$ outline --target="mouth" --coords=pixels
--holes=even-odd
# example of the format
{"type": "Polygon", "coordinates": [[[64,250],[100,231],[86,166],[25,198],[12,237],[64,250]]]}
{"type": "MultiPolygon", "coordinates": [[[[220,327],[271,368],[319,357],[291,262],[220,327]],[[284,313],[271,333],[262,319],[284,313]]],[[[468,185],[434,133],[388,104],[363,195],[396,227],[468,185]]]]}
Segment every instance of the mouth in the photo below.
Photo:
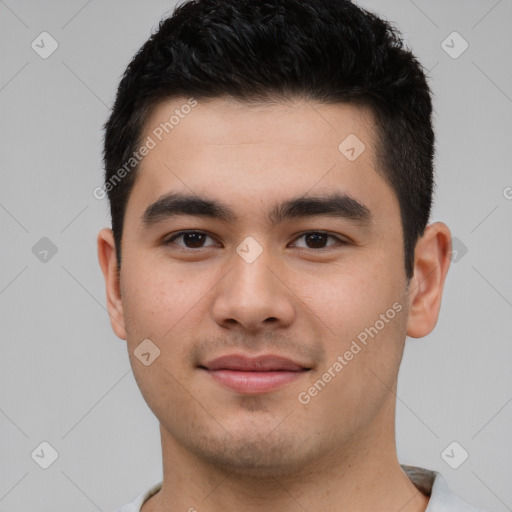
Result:
{"type": "Polygon", "coordinates": [[[204,371],[218,383],[224,387],[242,394],[258,394],[276,390],[298,379],[311,370],[312,368],[287,358],[275,355],[268,355],[253,357],[237,354],[219,357],[197,367],[204,371]]]}

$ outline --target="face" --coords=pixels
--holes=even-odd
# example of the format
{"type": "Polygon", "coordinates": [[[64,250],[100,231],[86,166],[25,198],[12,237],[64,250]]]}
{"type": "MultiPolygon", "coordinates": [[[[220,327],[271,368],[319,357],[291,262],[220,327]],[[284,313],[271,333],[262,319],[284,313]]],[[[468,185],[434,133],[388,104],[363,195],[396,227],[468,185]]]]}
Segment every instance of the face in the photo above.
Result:
{"type": "MultiPolygon", "coordinates": [[[[392,189],[377,171],[372,114],[353,105],[322,105],[301,101],[251,107],[225,98],[201,102],[189,110],[181,108],[188,100],[174,100],[158,105],[147,125],[143,141],[150,137],[156,144],[143,159],[126,208],[118,300],[109,303],[113,328],[119,337],[127,340],[131,364],[143,396],[160,423],[163,440],[215,465],[245,471],[276,474],[329,458],[338,459],[369,436],[383,436],[393,433],[395,385],[407,329],[408,301],[399,206],[392,189]],[[261,355],[283,356],[297,365],[292,372],[282,367],[251,374],[211,362],[218,357],[234,354],[252,359],[261,355]],[[149,353],[161,352],[149,365],[143,364],[135,354],[143,340],[151,340],[149,353]],[[168,133],[159,129],[177,110],[187,111],[168,133]],[[353,134],[364,144],[364,151],[351,140],[338,146],[353,134]]],[[[113,268],[113,250],[103,262],[113,268]]]]}

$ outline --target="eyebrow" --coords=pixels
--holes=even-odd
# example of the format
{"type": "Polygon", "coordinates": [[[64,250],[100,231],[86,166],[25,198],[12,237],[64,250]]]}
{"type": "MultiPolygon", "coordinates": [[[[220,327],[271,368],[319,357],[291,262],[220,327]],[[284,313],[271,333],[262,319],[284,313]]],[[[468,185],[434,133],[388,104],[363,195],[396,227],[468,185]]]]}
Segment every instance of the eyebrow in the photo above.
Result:
{"type": "MultiPolygon", "coordinates": [[[[333,193],[332,194],[312,196],[301,196],[287,200],[274,206],[267,217],[270,223],[276,225],[294,219],[318,216],[325,216],[345,219],[367,225],[371,224],[373,217],[369,208],[359,201],[347,194],[333,193]]],[[[215,219],[228,223],[234,223],[239,219],[230,207],[217,200],[194,195],[179,193],[170,193],[161,197],[154,203],[148,206],[141,217],[142,225],[147,228],[163,220],[177,216],[184,215],[203,217],[215,219]]]]}

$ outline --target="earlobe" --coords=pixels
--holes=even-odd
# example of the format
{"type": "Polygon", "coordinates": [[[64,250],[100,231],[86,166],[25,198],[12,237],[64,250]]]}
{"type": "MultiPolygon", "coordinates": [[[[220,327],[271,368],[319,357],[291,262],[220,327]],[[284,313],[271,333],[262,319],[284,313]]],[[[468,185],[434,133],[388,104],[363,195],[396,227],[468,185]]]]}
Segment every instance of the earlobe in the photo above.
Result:
{"type": "Polygon", "coordinates": [[[415,251],[414,275],[410,282],[409,299],[409,313],[407,327],[407,335],[414,338],[424,337],[432,331],[437,323],[441,302],[444,284],[451,260],[451,234],[448,227],[443,222],[437,222],[426,227],[424,235],[418,240],[415,251]]]}
{"type": "Polygon", "coordinates": [[[98,260],[104,276],[106,289],[107,307],[112,327],[116,335],[120,338],[125,340],[127,339],[125,327],[123,307],[121,298],[114,239],[112,230],[108,228],[104,228],[99,233],[97,239],[98,260]]]}

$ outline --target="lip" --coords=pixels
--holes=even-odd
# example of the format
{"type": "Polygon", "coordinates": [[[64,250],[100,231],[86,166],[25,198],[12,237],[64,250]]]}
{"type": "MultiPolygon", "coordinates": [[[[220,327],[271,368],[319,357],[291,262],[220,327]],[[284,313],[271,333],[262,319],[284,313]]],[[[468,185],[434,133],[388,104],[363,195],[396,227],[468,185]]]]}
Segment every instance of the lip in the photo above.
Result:
{"type": "Polygon", "coordinates": [[[253,357],[237,354],[232,354],[219,357],[199,366],[199,368],[205,371],[216,381],[223,386],[240,393],[253,394],[268,392],[275,390],[301,377],[311,369],[288,358],[272,354],[253,357]]]}
{"type": "Polygon", "coordinates": [[[209,370],[221,370],[256,371],[260,372],[273,371],[301,371],[308,368],[297,362],[285,357],[272,354],[264,355],[253,357],[241,354],[229,354],[214,359],[207,362],[202,366],[209,370]]]}

